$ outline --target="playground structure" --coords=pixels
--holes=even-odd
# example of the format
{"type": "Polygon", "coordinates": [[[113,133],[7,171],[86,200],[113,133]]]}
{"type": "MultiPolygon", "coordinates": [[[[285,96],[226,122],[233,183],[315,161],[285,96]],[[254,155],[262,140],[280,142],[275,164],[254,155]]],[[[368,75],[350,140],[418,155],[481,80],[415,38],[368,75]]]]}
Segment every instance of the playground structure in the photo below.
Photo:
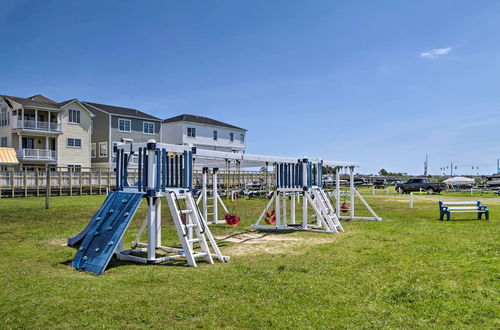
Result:
{"type": "Polygon", "coordinates": [[[116,155],[116,191],[110,193],[103,205],[95,215],[84,232],[67,241],[70,246],[79,246],[72,263],[73,268],[98,274],[102,274],[114,253],[118,259],[151,264],[181,258],[185,258],[189,266],[196,266],[196,259],[202,258],[210,264],[216,258],[224,263],[230,259],[222,255],[209,229],[201,215],[192,194],[193,152],[188,148],[176,145],[158,144],[154,141],[147,143],[133,144],[118,144],[115,149],[116,155]],[[166,198],[181,244],[182,248],[167,247],[161,244],[161,200],[166,198]],[[142,225],[131,249],[124,249],[123,236],[143,198],[147,201],[147,216],[142,225]],[[127,173],[128,164],[133,157],[138,157],[139,179],[132,185],[128,182],[127,173]],[[147,243],[140,242],[141,235],[147,227],[147,243]],[[161,250],[166,255],[158,256],[157,250],[161,250]],[[195,251],[195,243],[199,245],[199,251],[195,251]]]}
{"type": "Polygon", "coordinates": [[[340,220],[361,220],[382,221],[382,219],[377,215],[355,187],[354,180],[354,172],[355,166],[351,165],[339,165],[331,164],[335,169],[335,189],[327,192],[327,196],[331,199],[333,198],[335,201],[336,210],[341,211],[338,212],[340,220]],[[355,216],[355,200],[357,197],[369,212],[373,216],[369,217],[355,216]],[[349,183],[347,187],[342,187],[340,176],[342,172],[347,173],[348,171],[349,179],[349,183]],[[348,213],[348,215],[340,215],[343,213],[348,213]],[[347,205],[347,199],[349,200],[347,205]]]}
{"type": "MultiPolygon", "coordinates": [[[[323,166],[331,166],[338,168],[351,168],[351,218],[359,218],[354,216],[354,195],[358,192],[354,189],[352,172],[357,163],[325,161],[318,159],[278,157],[241,154],[198,149],[187,146],[156,143],[153,139],[147,143],[120,143],[115,146],[116,172],[116,189],[109,194],[101,207],[81,233],[68,240],[68,245],[79,248],[71,265],[77,269],[102,275],[114,253],[118,259],[149,264],[184,258],[189,266],[197,267],[197,259],[203,259],[208,263],[213,263],[215,258],[223,263],[229,261],[229,257],[223,256],[207,224],[231,223],[219,218],[218,203],[223,208],[227,220],[229,212],[218,192],[217,171],[225,165],[228,170],[233,162],[238,170],[242,167],[252,168],[273,165],[275,172],[275,190],[256,224],[251,227],[261,230],[305,230],[332,233],[343,231],[339,216],[340,190],[338,184],[336,189],[337,202],[335,208],[322,187],[323,166]],[[162,246],[161,229],[161,201],[166,198],[182,248],[162,246]],[[124,248],[123,236],[143,199],[147,201],[147,214],[129,250],[124,248]],[[196,202],[193,195],[193,171],[196,166],[204,170],[201,197],[196,202]],[[133,157],[138,158],[138,178],[131,183],[128,174],[128,165],[133,157]],[[302,200],[302,220],[296,223],[296,204],[302,200]],[[210,168],[212,173],[212,189],[208,190],[207,179],[210,168]],[[287,218],[287,202],[290,198],[290,222],[287,218]],[[266,225],[259,224],[267,214],[272,218],[265,221],[266,225]],[[142,235],[147,231],[147,242],[141,242],[142,235]],[[270,215],[268,211],[272,204],[274,208],[270,215]],[[202,211],[197,203],[202,202],[202,211]],[[310,208],[313,212],[311,217],[308,212],[310,208]],[[315,224],[308,221],[315,218],[315,224]],[[208,211],[212,204],[212,212],[208,211]]],[[[226,197],[230,193],[226,186],[226,197]]],[[[360,196],[366,206],[371,210],[360,196]]]]}

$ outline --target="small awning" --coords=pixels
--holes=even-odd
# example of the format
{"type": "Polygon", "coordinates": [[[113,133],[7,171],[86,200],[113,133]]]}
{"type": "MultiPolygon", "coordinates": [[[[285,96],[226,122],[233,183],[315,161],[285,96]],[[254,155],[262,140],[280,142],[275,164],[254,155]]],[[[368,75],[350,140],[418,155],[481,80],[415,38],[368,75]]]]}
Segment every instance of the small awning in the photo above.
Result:
{"type": "Polygon", "coordinates": [[[0,164],[1,166],[12,165],[18,165],[20,161],[18,161],[15,149],[11,148],[0,148],[0,164]]]}

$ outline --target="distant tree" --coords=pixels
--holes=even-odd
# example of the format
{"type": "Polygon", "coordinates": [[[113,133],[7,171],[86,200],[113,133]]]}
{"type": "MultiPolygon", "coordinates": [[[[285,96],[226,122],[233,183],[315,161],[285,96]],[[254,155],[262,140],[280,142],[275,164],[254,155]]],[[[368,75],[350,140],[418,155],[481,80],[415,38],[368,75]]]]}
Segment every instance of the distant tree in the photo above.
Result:
{"type": "Polygon", "coordinates": [[[385,169],[381,169],[379,172],[379,175],[382,176],[387,176],[389,174],[385,169]]]}

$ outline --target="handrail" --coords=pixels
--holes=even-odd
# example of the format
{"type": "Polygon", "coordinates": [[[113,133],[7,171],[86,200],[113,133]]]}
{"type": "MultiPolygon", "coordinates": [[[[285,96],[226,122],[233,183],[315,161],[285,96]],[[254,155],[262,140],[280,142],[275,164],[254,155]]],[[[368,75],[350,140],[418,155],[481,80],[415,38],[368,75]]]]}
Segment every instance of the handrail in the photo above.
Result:
{"type": "Polygon", "coordinates": [[[22,129],[27,129],[43,131],[60,132],[61,130],[61,125],[60,123],[48,122],[44,121],[26,120],[18,120],[13,122],[13,128],[22,129]]]}

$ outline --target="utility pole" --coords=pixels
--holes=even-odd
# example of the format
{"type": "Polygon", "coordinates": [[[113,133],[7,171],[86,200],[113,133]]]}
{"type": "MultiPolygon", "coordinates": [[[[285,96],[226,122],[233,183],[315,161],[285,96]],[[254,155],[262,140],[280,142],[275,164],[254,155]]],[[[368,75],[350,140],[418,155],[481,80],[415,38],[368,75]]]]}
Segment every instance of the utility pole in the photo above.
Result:
{"type": "Polygon", "coordinates": [[[428,174],[428,156],[426,153],[426,157],[424,165],[424,176],[427,176],[428,174]]]}
{"type": "Polygon", "coordinates": [[[500,159],[497,159],[497,173],[500,173],[500,159]]]}
{"type": "Polygon", "coordinates": [[[451,168],[450,166],[451,173],[451,177],[453,177],[453,162],[451,162],[451,168]]]}

